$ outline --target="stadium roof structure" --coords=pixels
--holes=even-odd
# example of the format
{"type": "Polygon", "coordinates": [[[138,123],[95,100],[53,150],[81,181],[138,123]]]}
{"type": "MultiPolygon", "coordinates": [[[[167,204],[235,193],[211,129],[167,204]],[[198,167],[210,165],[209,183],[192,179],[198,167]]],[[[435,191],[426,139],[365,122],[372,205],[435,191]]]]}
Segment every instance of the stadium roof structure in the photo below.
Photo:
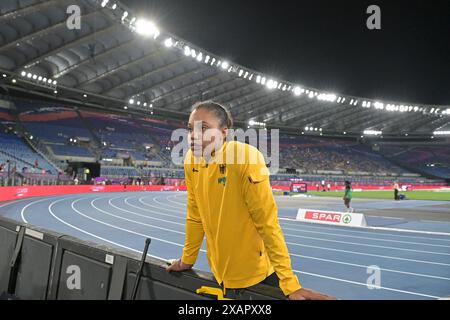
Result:
{"type": "Polygon", "coordinates": [[[237,122],[245,125],[271,128],[278,127],[313,134],[338,135],[360,135],[365,133],[402,136],[430,137],[434,131],[447,129],[450,124],[450,106],[414,105],[406,103],[369,99],[327,92],[274,78],[234,63],[161,30],[151,22],[134,13],[122,3],[112,0],[2,0],[0,20],[0,71],[3,75],[0,85],[10,91],[32,92],[68,101],[78,101],[88,106],[147,113],[185,115],[194,102],[210,99],[223,103],[229,107],[237,122]]]}

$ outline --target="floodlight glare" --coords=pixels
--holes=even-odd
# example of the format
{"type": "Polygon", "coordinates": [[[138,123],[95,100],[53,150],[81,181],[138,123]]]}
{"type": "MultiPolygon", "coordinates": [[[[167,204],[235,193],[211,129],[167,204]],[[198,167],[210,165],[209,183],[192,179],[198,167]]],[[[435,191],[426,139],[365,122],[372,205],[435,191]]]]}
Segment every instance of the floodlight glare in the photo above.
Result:
{"type": "Polygon", "coordinates": [[[136,32],[144,36],[151,36],[155,39],[159,36],[160,32],[156,25],[151,21],[143,19],[138,19],[135,25],[136,27],[136,32]]]}

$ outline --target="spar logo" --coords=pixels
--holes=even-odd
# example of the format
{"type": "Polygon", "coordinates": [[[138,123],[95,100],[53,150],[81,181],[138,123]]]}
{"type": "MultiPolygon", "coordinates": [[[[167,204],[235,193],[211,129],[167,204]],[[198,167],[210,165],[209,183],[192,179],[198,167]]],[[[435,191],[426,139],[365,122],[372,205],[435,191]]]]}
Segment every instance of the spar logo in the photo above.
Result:
{"type": "Polygon", "coordinates": [[[342,222],[346,224],[350,223],[352,219],[351,215],[347,214],[343,216],[342,222]]]}
{"type": "MultiPolygon", "coordinates": [[[[341,216],[343,216],[339,213],[316,212],[313,211],[306,211],[305,215],[305,219],[310,220],[326,221],[327,222],[340,223],[341,221],[341,216]]],[[[346,223],[350,222],[349,220],[348,222],[344,222],[346,223]]]]}

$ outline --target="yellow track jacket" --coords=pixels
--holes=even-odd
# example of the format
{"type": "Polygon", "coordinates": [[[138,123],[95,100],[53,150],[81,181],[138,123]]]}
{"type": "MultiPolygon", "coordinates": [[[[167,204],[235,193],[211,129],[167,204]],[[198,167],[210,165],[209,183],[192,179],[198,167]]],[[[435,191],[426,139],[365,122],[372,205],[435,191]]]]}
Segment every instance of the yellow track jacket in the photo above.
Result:
{"type": "Polygon", "coordinates": [[[255,147],[239,142],[232,141],[225,143],[208,164],[204,159],[195,158],[190,149],[186,157],[184,166],[187,189],[187,207],[186,236],[182,259],[182,263],[195,264],[204,236],[206,235],[207,257],[211,270],[219,284],[229,289],[245,288],[259,283],[275,271],[280,280],[279,285],[284,294],[288,295],[301,288],[298,279],[292,270],[290,257],[278,219],[277,210],[269,180],[269,173],[262,155],[255,147]]]}

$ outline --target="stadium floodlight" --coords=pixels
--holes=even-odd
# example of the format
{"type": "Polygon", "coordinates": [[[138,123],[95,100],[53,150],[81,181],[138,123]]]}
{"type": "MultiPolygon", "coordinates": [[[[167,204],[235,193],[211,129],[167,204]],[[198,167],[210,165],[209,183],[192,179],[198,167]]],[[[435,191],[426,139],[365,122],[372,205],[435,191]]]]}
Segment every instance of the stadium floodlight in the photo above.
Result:
{"type": "Polygon", "coordinates": [[[134,102],[134,99],[130,99],[129,102],[129,104],[134,104],[135,100],[134,102]]]}
{"type": "Polygon", "coordinates": [[[146,107],[147,105],[146,101],[145,103],[144,101],[143,106],[146,107]]]}
{"type": "Polygon", "coordinates": [[[322,131],[322,128],[319,128],[319,131],[322,131]]]}
{"type": "Polygon", "coordinates": [[[41,80],[45,83],[47,83],[47,78],[45,77],[41,80]]]}
{"type": "Polygon", "coordinates": [[[256,83],[260,83],[261,81],[261,77],[259,74],[256,78],[256,83]]]}
{"type": "Polygon", "coordinates": [[[43,77],[42,79],[42,76],[39,76],[38,79],[38,81],[42,81],[43,77]]]}
{"type": "Polygon", "coordinates": [[[35,74],[32,76],[33,80],[37,80],[37,75],[35,74]]]}
{"type": "Polygon", "coordinates": [[[137,102],[138,107],[141,103],[140,101],[137,101],[137,102]]]}
{"type": "Polygon", "coordinates": [[[32,78],[32,74],[30,73],[28,73],[27,76],[27,78],[32,78]]]}
{"type": "Polygon", "coordinates": [[[22,71],[21,74],[22,77],[25,77],[26,76],[26,72],[24,71],[22,71]]]}
{"type": "Polygon", "coordinates": [[[374,130],[364,130],[363,133],[365,135],[381,135],[382,133],[382,131],[374,130]]]}
{"type": "Polygon", "coordinates": [[[109,1],[110,0],[103,0],[101,4],[101,8],[102,6],[104,8],[107,4],[109,1]]]}
{"type": "Polygon", "coordinates": [[[308,131],[309,129],[309,127],[307,125],[305,128],[305,131],[308,131]]]}
{"type": "Polygon", "coordinates": [[[269,79],[266,84],[266,87],[269,89],[274,89],[276,87],[275,82],[274,80],[270,79],[269,79]]]}
{"type": "Polygon", "coordinates": [[[244,70],[242,69],[240,69],[238,75],[240,78],[243,74],[244,70]]]}
{"type": "Polygon", "coordinates": [[[436,135],[450,135],[450,131],[446,130],[437,130],[439,131],[434,131],[433,134],[436,135]]]}
{"type": "Polygon", "coordinates": [[[117,5],[115,2],[112,6],[112,8],[114,11],[117,7],[117,5]]]}
{"type": "Polygon", "coordinates": [[[192,58],[196,58],[197,55],[195,50],[193,49],[191,49],[191,54],[192,58]]]}
{"type": "Polygon", "coordinates": [[[216,59],[214,58],[212,58],[211,62],[211,66],[215,63],[216,59]]]}
{"type": "Polygon", "coordinates": [[[314,127],[314,131],[318,131],[318,130],[317,126],[315,129],[314,127]]]}
{"type": "Polygon", "coordinates": [[[251,120],[249,120],[248,125],[253,126],[255,123],[255,121],[251,120]]]}
{"type": "Polygon", "coordinates": [[[304,134],[303,130],[301,134],[304,135],[304,134]]]}
{"type": "Polygon", "coordinates": [[[227,71],[228,72],[230,72],[234,69],[232,68],[234,67],[230,66],[227,71]]]}
{"type": "Polygon", "coordinates": [[[252,74],[249,76],[249,80],[252,80],[254,74],[252,74]]]}
{"type": "Polygon", "coordinates": [[[126,110],[129,108],[126,106],[122,107],[126,110]]]}
{"type": "Polygon", "coordinates": [[[122,16],[121,20],[124,21],[128,15],[128,11],[124,11],[123,15],[122,16]]]}
{"type": "Polygon", "coordinates": [[[83,94],[83,97],[86,98],[87,98],[87,94],[83,94]]]}
{"type": "Polygon", "coordinates": [[[217,62],[217,66],[216,64],[217,67],[221,66],[222,62],[223,61],[219,60],[217,62]]]}
{"type": "Polygon", "coordinates": [[[279,83],[277,87],[277,89],[280,89],[282,85],[282,83],[279,83]]]}
{"type": "MultiPolygon", "coordinates": [[[[249,73],[247,70],[244,75],[244,78],[248,78],[246,77],[250,74],[249,73]]],[[[250,78],[249,80],[251,80],[250,78]]]]}
{"type": "Polygon", "coordinates": [[[223,61],[221,65],[222,69],[227,69],[229,67],[229,63],[227,61],[223,61]]]}
{"type": "Polygon", "coordinates": [[[160,35],[160,31],[156,25],[151,21],[144,19],[138,19],[135,24],[136,28],[136,32],[144,36],[152,37],[155,39],[160,35]]]}
{"type": "Polygon", "coordinates": [[[153,104],[149,104],[151,105],[148,107],[153,108],[153,104]]]}
{"type": "Polygon", "coordinates": [[[197,59],[198,62],[201,62],[203,58],[203,55],[200,51],[199,54],[198,54],[196,59],[197,59]]]}
{"type": "Polygon", "coordinates": [[[34,138],[31,134],[29,138],[30,140],[34,140],[32,139],[34,138]]]}
{"type": "Polygon", "coordinates": [[[54,90],[54,94],[57,94],[59,92],[56,90],[54,90]]]}
{"type": "Polygon", "coordinates": [[[314,92],[312,91],[310,91],[308,95],[308,96],[311,100],[314,96],[314,92]]]}
{"type": "MultiPolygon", "coordinates": [[[[344,103],[346,99],[344,96],[341,102],[344,103]]],[[[358,101],[355,101],[355,106],[357,102],[358,101]]]]}
{"type": "Polygon", "coordinates": [[[53,82],[53,85],[57,85],[57,81],[55,79],[53,82]]]}
{"type": "Polygon", "coordinates": [[[17,82],[16,79],[12,79],[12,83],[16,83],[17,82]]]}
{"type": "Polygon", "coordinates": [[[191,52],[191,50],[189,46],[185,46],[184,49],[184,53],[186,56],[190,56],[191,52]]]}
{"type": "Polygon", "coordinates": [[[405,136],[408,136],[408,133],[405,133],[405,136]]]}
{"type": "Polygon", "coordinates": [[[344,131],[343,134],[346,135],[346,131],[344,131]]]}
{"type": "Polygon", "coordinates": [[[267,78],[263,77],[261,79],[261,84],[264,85],[266,84],[266,79],[267,78]]]}
{"type": "Polygon", "coordinates": [[[173,42],[172,38],[168,38],[164,41],[164,45],[169,48],[173,46],[173,42]]]}
{"type": "Polygon", "coordinates": [[[210,57],[208,54],[205,59],[204,63],[208,63],[210,59],[210,57]]]}
{"type": "Polygon", "coordinates": [[[296,86],[298,87],[295,87],[293,91],[294,93],[294,95],[299,96],[300,96],[302,92],[300,87],[296,86]]]}
{"type": "Polygon", "coordinates": [[[48,84],[52,84],[52,79],[48,79],[47,82],[48,84]]]}

